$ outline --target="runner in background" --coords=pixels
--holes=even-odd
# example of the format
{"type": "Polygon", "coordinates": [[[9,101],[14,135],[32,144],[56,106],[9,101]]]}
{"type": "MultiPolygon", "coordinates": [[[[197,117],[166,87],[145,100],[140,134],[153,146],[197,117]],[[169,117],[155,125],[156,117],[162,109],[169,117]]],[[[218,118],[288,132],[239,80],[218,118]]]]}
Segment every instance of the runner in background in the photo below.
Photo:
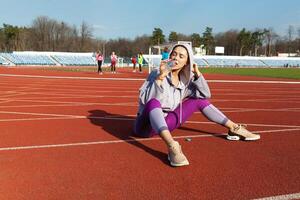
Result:
{"type": "Polygon", "coordinates": [[[143,58],[144,60],[143,55],[141,51],[138,55],[138,59],[139,69],[139,73],[143,73],[142,72],[143,58]]]}
{"type": "Polygon", "coordinates": [[[111,57],[110,55],[111,61],[111,71],[112,73],[116,73],[116,65],[118,57],[117,56],[114,51],[113,53],[112,51],[111,57]]]}
{"type": "Polygon", "coordinates": [[[101,51],[97,51],[96,55],[96,59],[98,68],[97,73],[101,75],[103,74],[102,71],[102,65],[103,61],[104,57],[103,59],[103,53],[102,55],[101,51]]]}
{"type": "Polygon", "coordinates": [[[131,59],[131,61],[133,65],[133,72],[136,72],[136,67],[137,59],[135,55],[133,55],[131,59]]]}

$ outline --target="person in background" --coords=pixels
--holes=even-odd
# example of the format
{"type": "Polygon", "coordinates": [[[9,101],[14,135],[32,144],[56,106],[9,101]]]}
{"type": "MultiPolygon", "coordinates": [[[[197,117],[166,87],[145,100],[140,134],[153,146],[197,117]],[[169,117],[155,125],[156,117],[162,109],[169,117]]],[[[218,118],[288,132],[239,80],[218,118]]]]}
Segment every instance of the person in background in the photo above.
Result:
{"type": "Polygon", "coordinates": [[[168,159],[173,167],[189,165],[189,162],[183,153],[180,144],[175,140],[171,134],[172,131],[179,127],[192,116],[193,113],[200,112],[208,119],[227,128],[228,130],[227,140],[241,140],[252,141],[260,139],[260,135],[252,133],[245,128],[245,125],[235,123],[225,116],[220,110],[210,103],[209,99],[211,96],[210,90],[206,80],[194,62],[192,49],[190,45],[186,44],[177,44],[172,49],[169,57],[173,63],[172,68],[167,69],[167,61],[161,61],[160,68],[151,72],[147,79],[143,84],[139,90],[139,107],[134,127],[134,135],[141,137],[150,137],[159,135],[165,143],[168,149],[168,159]]]}
{"type": "Polygon", "coordinates": [[[111,61],[111,71],[112,73],[116,73],[116,65],[118,57],[117,56],[114,51],[113,53],[112,51],[111,57],[110,55],[111,61]]]}
{"type": "Polygon", "coordinates": [[[102,66],[103,60],[104,58],[102,53],[100,52],[102,51],[97,51],[96,55],[97,67],[98,65],[97,73],[101,75],[103,74],[102,71],[102,66]]]}
{"type": "Polygon", "coordinates": [[[160,60],[165,60],[169,59],[169,54],[168,47],[165,47],[162,53],[162,59],[160,60]]]}
{"type": "Polygon", "coordinates": [[[133,55],[131,59],[131,61],[133,65],[133,72],[136,72],[136,66],[137,60],[135,55],[133,55]]]}
{"type": "Polygon", "coordinates": [[[139,69],[139,73],[142,73],[143,57],[143,55],[141,51],[138,55],[138,61],[139,69]]]}

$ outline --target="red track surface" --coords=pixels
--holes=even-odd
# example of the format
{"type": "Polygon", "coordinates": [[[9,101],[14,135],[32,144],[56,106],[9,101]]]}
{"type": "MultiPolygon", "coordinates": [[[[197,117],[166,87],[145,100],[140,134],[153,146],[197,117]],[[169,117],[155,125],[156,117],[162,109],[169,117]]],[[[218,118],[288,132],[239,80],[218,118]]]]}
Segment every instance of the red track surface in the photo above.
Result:
{"type": "MultiPolygon", "coordinates": [[[[252,199],[300,192],[300,84],[264,83],[230,83],[209,82],[213,96],[211,102],[218,107],[230,118],[235,121],[249,124],[249,129],[261,133],[262,139],[256,142],[232,142],[224,139],[225,128],[207,121],[200,113],[195,113],[188,123],[173,133],[175,137],[184,136],[178,139],[191,164],[187,167],[177,168],[170,167],[167,160],[165,144],[158,138],[152,138],[148,140],[134,139],[130,138],[133,121],[137,108],[138,89],[142,82],[141,80],[107,80],[97,79],[102,77],[125,78],[144,78],[146,74],[137,74],[124,70],[117,74],[106,74],[102,76],[92,73],[47,71],[35,69],[0,68],[0,199],[177,199],[252,199]],[[57,79],[42,77],[3,76],[3,74],[73,77],[87,77],[96,79],[61,78],[57,79]],[[189,143],[183,139],[187,136],[195,137],[189,143]]],[[[279,80],[248,77],[206,74],[207,80],[279,80]]]]}

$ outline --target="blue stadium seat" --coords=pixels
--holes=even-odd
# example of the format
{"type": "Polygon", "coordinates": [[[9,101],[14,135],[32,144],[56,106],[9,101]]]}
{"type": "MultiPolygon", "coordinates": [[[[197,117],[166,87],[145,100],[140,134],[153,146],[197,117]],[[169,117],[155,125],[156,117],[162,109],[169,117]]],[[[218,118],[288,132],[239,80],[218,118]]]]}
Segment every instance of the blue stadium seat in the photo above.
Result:
{"type": "Polygon", "coordinates": [[[91,66],[95,65],[95,61],[93,57],[89,56],[71,55],[52,55],[53,58],[58,62],[63,65],[68,66],[91,66]]]}
{"type": "Polygon", "coordinates": [[[2,53],[2,56],[9,60],[11,62],[17,65],[55,65],[57,64],[48,57],[49,56],[43,55],[24,54],[12,53],[2,53]]]}

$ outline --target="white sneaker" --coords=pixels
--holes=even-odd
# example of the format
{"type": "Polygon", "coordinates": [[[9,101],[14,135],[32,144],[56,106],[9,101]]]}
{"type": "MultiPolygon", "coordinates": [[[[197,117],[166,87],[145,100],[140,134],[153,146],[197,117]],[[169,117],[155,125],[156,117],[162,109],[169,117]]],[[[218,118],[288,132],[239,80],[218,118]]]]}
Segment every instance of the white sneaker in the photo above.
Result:
{"type": "Polygon", "coordinates": [[[176,141],[169,147],[168,154],[168,159],[170,162],[171,166],[173,166],[175,167],[189,165],[189,162],[183,153],[181,149],[181,148],[180,144],[176,141]]]}
{"type": "Polygon", "coordinates": [[[252,133],[246,129],[246,125],[238,124],[239,125],[229,130],[227,137],[228,140],[241,140],[250,141],[259,140],[260,138],[260,136],[261,135],[252,133]]]}

